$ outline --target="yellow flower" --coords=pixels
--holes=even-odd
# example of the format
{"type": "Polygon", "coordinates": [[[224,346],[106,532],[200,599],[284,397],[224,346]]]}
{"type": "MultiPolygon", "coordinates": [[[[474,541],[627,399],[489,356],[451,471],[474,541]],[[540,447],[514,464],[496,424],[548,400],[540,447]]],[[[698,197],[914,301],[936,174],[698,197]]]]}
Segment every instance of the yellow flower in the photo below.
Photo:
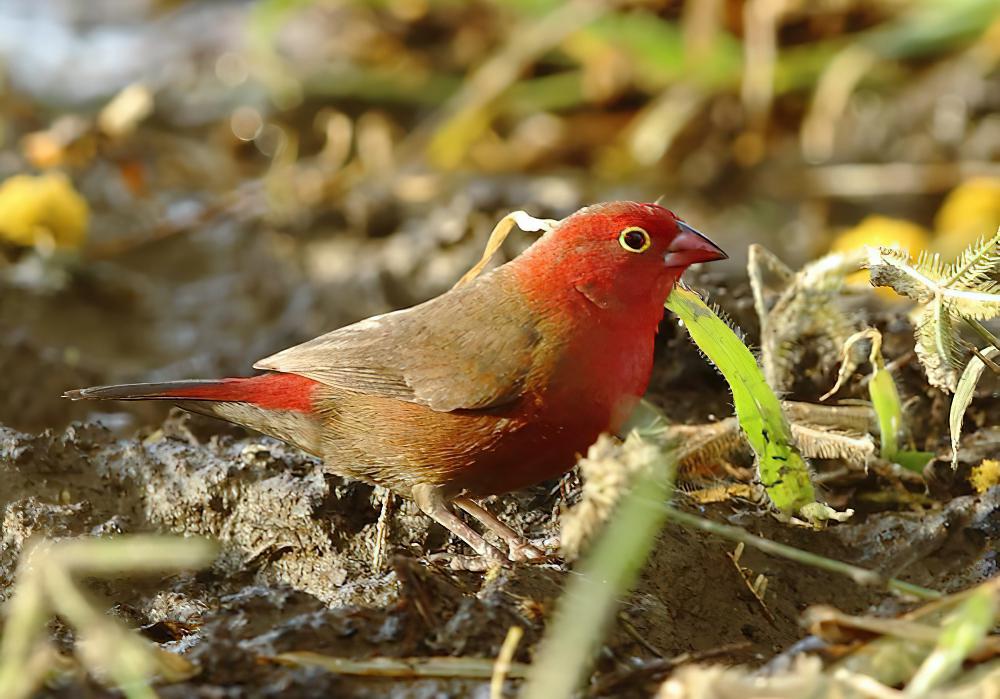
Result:
{"type": "Polygon", "coordinates": [[[936,233],[935,248],[940,252],[945,260],[953,259],[969,246],[984,236],[992,236],[1000,225],[1000,177],[973,177],[958,186],[947,197],[936,215],[935,223],[936,233]]]}
{"type": "Polygon", "coordinates": [[[67,248],[77,247],[81,245],[86,235],[89,219],[89,206],[64,175],[57,173],[49,173],[37,176],[27,175],[12,176],[0,184],[0,238],[21,246],[50,245],[67,248]]]}
{"type": "Polygon", "coordinates": [[[983,493],[991,487],[1000,484],[1000,460],[985,459],[977,466],[973,468],[968,479],[977,493],[983,493]]]}
{"type": "MultiPolygon", "coordinates": [[[[870,215],[857,225],[840,233],[831,246],[832,252],[847,252],[859,249],[865,246],[882,247],[892,247],[906,250],[914,257],[929,246],[930,234],[926,229],[912,222],[878,215],[870,215]]],[[[850,284],[867,284],[869,280],[868,271],[861,271],[847,277],[850,284]]],[[[899,298],[891,289],[880,287],[879,293],[899,298]]]]}

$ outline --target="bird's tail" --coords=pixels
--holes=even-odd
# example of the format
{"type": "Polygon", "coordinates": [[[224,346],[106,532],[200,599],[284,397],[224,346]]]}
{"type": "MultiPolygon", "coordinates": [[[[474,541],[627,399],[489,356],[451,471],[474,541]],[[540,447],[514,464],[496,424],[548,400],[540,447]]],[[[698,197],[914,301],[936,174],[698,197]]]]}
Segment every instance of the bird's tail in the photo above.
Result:
{"type": "Polygon", "coordinates": [[[73,400],[164,400],[176,403],[185,409],[219,418],[251,428],[290,443],[314,454],[320,454],[320,421],[314,408],[314,391],[319,384],[311,379],[299,375],[283,373],[268,373],[254,377],[213,380],[192,380],[90,387],[65,392],[64,397],[73,400]]]}

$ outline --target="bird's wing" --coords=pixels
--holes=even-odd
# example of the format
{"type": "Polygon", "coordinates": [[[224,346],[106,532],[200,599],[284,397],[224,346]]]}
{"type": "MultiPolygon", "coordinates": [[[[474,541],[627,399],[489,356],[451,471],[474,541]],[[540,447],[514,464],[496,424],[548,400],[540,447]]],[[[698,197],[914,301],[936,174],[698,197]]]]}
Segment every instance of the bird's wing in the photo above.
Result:
{"type": "Polygon", "coordinates": [[[532,314],[517,293],[499,293],[498,285],[474,283],[451,291],[414,308],[370,318],[277,353],[254,364],[255,368],[298,374],[336,388],[422,404],[438,411],[491,408],[508,403],[521,396],[541,335],[532,314]]]}

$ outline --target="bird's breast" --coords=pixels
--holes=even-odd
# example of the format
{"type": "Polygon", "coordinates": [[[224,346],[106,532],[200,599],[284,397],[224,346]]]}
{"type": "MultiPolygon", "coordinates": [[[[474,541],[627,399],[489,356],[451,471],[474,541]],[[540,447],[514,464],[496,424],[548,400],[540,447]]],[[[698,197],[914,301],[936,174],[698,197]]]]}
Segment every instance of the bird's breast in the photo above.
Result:
{"type": "Polygon", "coordinates": [[[637,328],[624,324],[607,322],[582,329],[574,334],[562,349],[548,382],[548,400],[552,405],[553,417],[569,425],[583,423],[604,431],[616,431],[624,423],[640,397],[645,393],[652,370],[655,328],[637,328]]]}
{"type": "Polygon", "coordinates": [[[511,491],[561,475],[570,469],[602,432],[616,432],[629,416],[646,389],[652,368],[654,329],[641,333],[629,328],[591,327],[589,332],[562,335],[558,344],[543,342],[543,351],[551,353],[539,358],[540,371],[533,375],[521,400],[501,411],[504,419],[501,436],[479,455],[474,466],[452,474],[452,486],[477,496],[511,491]]]}

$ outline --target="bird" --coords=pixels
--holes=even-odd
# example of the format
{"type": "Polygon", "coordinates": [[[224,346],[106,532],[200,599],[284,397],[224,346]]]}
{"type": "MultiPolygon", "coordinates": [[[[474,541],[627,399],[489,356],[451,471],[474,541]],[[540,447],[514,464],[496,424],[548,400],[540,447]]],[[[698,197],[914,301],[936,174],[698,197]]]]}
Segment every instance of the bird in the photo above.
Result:
{"type": "Polygon", "coordinates": [[[256,430],[320,457],[330,473],[384,487],[415,502],[420,510],[466,543],[476,555],[453,556],[452,567],[474,570],[543,557],[544,553],[487,510],[481,499],[521,489],[566,473],[602,432],[617,433],[644,394],[652,372],[655,336],[670,292],[689,265],[727,258],[717,245],[660,204],[618,201],[588,206],[553,224],[520,255],[421,304],[362,320],[268,356],[252,365],[263,373],[249,377],[100,386],[67,391],[63,397],[75,400],[159,400],[256,430]],[[456,506],[493,533],[508,547],[506,556],[456,513],[456,506]]]}

